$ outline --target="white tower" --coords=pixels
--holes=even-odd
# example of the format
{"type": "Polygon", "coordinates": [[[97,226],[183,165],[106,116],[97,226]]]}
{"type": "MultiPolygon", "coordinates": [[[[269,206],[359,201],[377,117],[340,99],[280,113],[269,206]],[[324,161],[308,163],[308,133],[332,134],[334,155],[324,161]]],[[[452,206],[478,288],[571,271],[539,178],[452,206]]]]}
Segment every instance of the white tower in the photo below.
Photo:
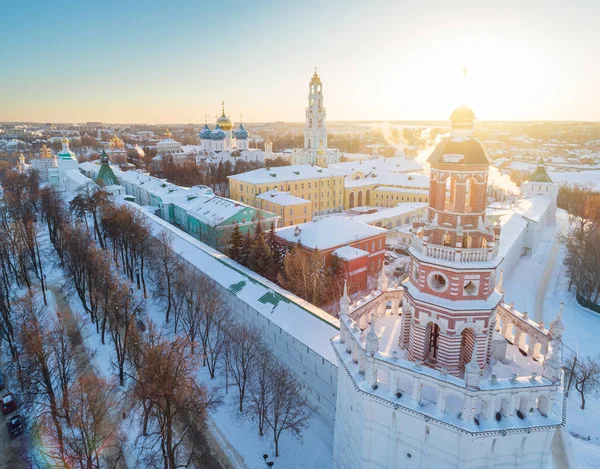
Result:
{"type": "Polygon", "coordinates": [[[472,136],[474,113],[463,105],[452,114],[452,134],[439,143],[428,160],[431,165],[428,215],[425,219],[414,222],[410,253],[409,277],[402,283],[402,289],[390,288],[382,276],[377,291],[350,307],[345,294],[340,303],[340,334],[332,340],[339,367],[332,469],[481,469],[500,468],[543,469],[548,467],[554,433],[564,422],[560,358],[560,338],[564,330],[560,313],[549,331],[502,301],[501,282],[496,283],[496,269],[501,259],[498,253],[500,227],[488,224],[485,213],[485,189],[490,160],[484,146],[472,136]],[[515,356],[524,361],[516,365],[515,356]]]}
{"type": "Polygon", "coordinates": [[[308,106],[306,110],[305,135],[304,144],[305,149],[315,151],[321,147],[327,148],[326,112],[323,102],[322,83],[315,69],[315,71],[309,84],[309,89],[308,106]]]}
{"type": "Polygon", "coordinates": [[[539,195],[550,197],[551,203],[548,209],[548,221],[554,222],[555,218],[555,214],[557,207],[557,200],[559,189],[558,184],[554,183],[547,173],[545,163],[541,157],[538,162],[536,170],[532,174],[529,180],[521,185],[521,192],[524,198],[539,195]]]}

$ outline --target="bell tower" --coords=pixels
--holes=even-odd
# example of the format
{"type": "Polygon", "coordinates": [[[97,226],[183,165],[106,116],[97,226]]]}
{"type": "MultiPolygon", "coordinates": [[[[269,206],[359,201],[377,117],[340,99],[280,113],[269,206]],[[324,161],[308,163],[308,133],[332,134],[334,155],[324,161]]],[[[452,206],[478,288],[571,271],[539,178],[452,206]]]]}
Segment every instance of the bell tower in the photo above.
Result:
{"type": "Polygon", "coordinates": [[[462,376],[471,361],[483,368],[489,363],[495,311],[503,296],[495,287],[495,271],[501,260],[498,251],[500,227],[490,225],[486,218],[486,191],[490,159],[483,145],[473,137],[473,123],[475,116],[472,110],[465,106],[460,106],[451,114],[452,131],[450,136],[441,141],[428,160],[431,165],[430,178],[429,205],[426,219],[414,222],[412,244],[409,250],[411,259],[409,276],[404,284],[405,294],[400,345],[407,350],[409,360],[422,362],[432,368],[443,369],[456,376],[462,376]]]}
{"type": "Polygon", "coordinates": [[[315,69],[314,73],[309,84],[309,88],[308,107],[306,108],[305,119],[306,117],[304,136],[304,149],[315,151],[321,147],[327,148],[326,111],[323,102],[322,82],[315,69]]]}

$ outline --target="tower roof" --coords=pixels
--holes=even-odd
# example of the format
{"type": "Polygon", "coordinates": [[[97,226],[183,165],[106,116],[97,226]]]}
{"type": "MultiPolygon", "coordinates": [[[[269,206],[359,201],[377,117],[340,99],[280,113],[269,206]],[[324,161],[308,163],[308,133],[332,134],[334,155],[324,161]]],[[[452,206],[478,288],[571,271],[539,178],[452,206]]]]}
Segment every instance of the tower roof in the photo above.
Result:
{"type": "Polygon", "coordinates": [[[546,170],[546,167],[542,158],[539,158],[537,167],[532,174],[528,182],[549,183],[553,183],[552,179],[551,179],[546,170]]]}
{"type": "Polygon", "coordinates": [[[321,80],[316,71],[316,67],[315,70],[315,71],[311,79],[310,83],[311,85],[316,84],[322,84],[321,80]]]}
{"type": "Polygon", "coordinates": [[[479,140],[471,137],[457,137],[451,136],[443,139],[436,147],[428,159],[429,164],[441,163],[445,164],[466,165],[491,165],[492,161],[485,148],[479,140]]]}
{"type": "Polygon", "coordinates": [[[101,156],[101,166],[96,180],[98,183],[102,183],[106,186],[117,185],[118,183],[117,179],[109,164],[109,159],[104,150],[101,156]]]}
{"type": "Polygon", "coordinates": [[[212,131],[211,130],[207,124],[205,124],[205,125],[199,133],[200,140],[201,139],[210,139],[212,131]]]}

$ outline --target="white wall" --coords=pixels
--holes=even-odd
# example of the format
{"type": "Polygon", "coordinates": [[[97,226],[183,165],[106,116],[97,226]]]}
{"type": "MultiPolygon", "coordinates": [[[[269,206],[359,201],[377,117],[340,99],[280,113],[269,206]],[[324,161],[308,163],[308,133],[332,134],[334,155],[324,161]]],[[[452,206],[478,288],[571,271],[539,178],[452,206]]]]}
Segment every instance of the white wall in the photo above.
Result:
{"type": "Polygon", "coordinates": [[[546,469],[551,456],[550,448],[555,429],[527,432],[493,432],[476,436],[452,427],[394,407],[355,389],[354,384],[342,368],[335,426],[334,453],[333,469],[419,469],[424,468],[447,469],[519,468],[526,469],[546,469]]]}
{"type": "MultiPolygon", "coordinates": [[[[277,286],[240,266],[227,272],[227,263],[235,263],[228,259],[223,263],[223,255],[214,250],[158,217],[143,210],[138,211],[147,218],[154,236],[161,231],[168,230],[174,234],[173,244],[174,250],[191,266],[200,270],[216,280],[219,290],[236,318],[259,329],[266,343],[280,360],[290,368],[305,385],[311,402],[329,424],[333,425],[337,395],[337,379],[338,369],[331,346],[327,340],[338,333],[335,319],[331,317],[331,325],[315,317],[316,314],[327,314],[312,306],[315,310],[314,314],[308,311],[306,304],[302,305],[292,302],[288,308],[290,314],[294,315],[293,322],[283,321],[279,326],[275,321],[281,318],[277,313],[271,314],[259,310],[254,306],[255,302],[248,299],[249,294],[259,297],[270,291],[286,292],[277,286]],[[306,326],[305,333],[311,334],[311,329],[323,339],[309,346],[296,338],[306,326]],[[252,290],[233,293],[228,287],[241,279],[252,283],[252,290]],[[254,283],[255,278],[265,285],[254,283]],[[221,275],[224,268],[226,276],[221,275]],[[213,274],[221,270],[219,275],[213,274]]],[[[137,204],[127,202],[132,208],[139,209],[137,204]]],[[[291,293],[287,292],[286,298],[295,298],[291,293]]],[[[306,303],[298,298],[298,303],[306,303]]]]}

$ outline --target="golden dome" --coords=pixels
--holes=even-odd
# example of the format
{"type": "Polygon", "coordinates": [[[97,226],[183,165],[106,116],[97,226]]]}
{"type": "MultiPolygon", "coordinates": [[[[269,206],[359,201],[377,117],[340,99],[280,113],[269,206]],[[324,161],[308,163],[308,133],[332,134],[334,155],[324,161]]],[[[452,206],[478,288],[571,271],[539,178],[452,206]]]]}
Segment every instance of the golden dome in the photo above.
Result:
{"type": "Polygon", "coordinates": [[[224,108],[224,100],[222,103],[222,116],[217,119],[217,123],[222,130],[227,131],[231,130],[233,128],[233,124],[230,118],[225,115],[224,108]]]}
{"type": "Polygon", "coordinates": [[[315,68],[315,71],[311,79],[311,80],[310,84],[321,84],[321,82],[320,78],[317,73],[315,68]]]}
{"type": "Polygon", "coordinates": [[[61,138],[61,143],[65,144],[69,143],[69,140],[65,137],[63,136],[62,140],[61,138]]]}

